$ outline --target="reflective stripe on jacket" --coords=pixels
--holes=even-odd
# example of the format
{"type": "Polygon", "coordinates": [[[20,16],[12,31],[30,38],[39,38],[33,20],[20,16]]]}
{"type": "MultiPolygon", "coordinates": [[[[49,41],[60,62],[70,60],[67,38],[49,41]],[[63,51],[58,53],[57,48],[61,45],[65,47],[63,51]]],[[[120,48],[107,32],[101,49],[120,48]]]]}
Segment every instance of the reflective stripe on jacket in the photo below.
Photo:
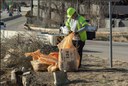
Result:
{"type": "MultiPolygon", "coordinates": [[[[83,27],[84,27],[89,24],[87,23],[85,18],[79,15],[78,16],[77,21],[78,19],[77,28],[78,30],[82,28],[83,27]]],[[[82,41],[86,41],[87,40],[87,36],[86,31],[83,31],[79,33],[80,37],[80,38],[82,41]]],[[[69,19],[67,20],[65,25],[69,28],[67,29],[71,29],[71,28],[70,24],[71,18],[67,18],[69,19]]]]}

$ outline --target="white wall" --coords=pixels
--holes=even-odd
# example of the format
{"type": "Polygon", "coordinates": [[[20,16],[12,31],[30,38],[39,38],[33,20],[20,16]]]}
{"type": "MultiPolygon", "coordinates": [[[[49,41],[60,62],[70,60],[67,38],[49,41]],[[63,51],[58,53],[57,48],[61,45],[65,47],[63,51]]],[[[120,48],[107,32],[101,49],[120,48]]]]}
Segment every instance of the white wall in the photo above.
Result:
{"type": "MultiPolygon", "coordinates": [[[[106,26],[105,27],[105,28],[109,28],[110,24],[110,20],[109,19],[105,19],[106,26]]],[[[119,21],[122,19],[114,19],[115,23],[115,27],[119,27],[119,21]]],[[[128,28],[128,20],[122,20],[122,21],[126,28],[127,26],[128,28]]]]}
{"type": "Polygon", "coordinates": [[[32,36],[30,35],[35,36],[36,36],[37,33],[36,32],[24,31],[13,31],[5,30],[1,30],[1,38],[10,38],[19,34],[22,34],[26,36],[32,36]]]}

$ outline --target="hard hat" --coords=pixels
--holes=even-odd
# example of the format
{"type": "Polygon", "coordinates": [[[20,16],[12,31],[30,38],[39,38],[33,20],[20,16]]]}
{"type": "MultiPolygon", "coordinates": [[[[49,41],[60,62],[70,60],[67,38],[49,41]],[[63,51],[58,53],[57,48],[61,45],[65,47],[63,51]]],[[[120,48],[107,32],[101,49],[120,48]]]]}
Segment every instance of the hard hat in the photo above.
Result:
{"type": "Polygon", "coordinates": [[[70,7],[69,9],[68,7],[67,13],[67,17],[72,17],[72,16],[76,11],[74,8],[70,7]]]}

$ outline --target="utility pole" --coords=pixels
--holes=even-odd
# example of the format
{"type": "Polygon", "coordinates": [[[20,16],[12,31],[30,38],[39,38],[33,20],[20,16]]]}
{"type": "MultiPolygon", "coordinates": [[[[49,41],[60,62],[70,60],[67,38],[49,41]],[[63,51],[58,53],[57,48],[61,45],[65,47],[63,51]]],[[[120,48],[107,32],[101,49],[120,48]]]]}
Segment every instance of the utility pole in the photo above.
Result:
{"type": "Polygon", "coordinates": [[[109,58],[110,66],[112,69],[113,63],[112,65],[113,60],[112,62],[113,55],[112,48],[112,5],[111,7],[112,3],[111,5],[111,0],[109,0],[109,14],[110,26],[110,32],[109,41],[110,41],[109,45],[110,43],[109,47],[110,45],[109,50],[109,58]]]}
{"type": "MultiPolygon", "coordinates": [[[[65,10],[65,5],[64,0],[62,0],[62,11],[65,10]]],[[[62,12],[62,20],[61,22],[63,25],[64,21],[64,12],[62,12]]]]}
{"type": "Polygon", "coordinates": [[[77,0],[77,4],[76,9],[77,13],[79,13],[79,0],[77,0]]]}
{"type": "Polygon", "coordinates": [[[33,16],[33,0],[31,0],[31,13],[33,16]]]}
{"type": "Polygon", "coordinates": [[[38,10],[37,19],[39,22],[40,10],[40,0],[38,0],[38,10]]]}

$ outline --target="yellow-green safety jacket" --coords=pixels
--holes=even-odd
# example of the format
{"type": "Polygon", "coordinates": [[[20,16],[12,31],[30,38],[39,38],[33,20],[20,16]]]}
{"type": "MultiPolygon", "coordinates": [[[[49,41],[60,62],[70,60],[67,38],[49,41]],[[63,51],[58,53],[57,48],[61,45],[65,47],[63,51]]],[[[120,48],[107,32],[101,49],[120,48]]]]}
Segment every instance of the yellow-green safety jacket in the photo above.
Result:
{"type": "MultiPolygon", "coordinates": [[[[77,28],[78,30],[81,29],[81,28],[86,26],[87,25],[89,24],[87,23],[85,18],[82,16],[78,15],[77,21],[78,19],[77,28]]],[[[86,41],[87,39],[87,35],[86,31],[81,31],[83,32],[79,32],[80,37],[81,41],[86,41]]],[[[68,28],[70,31],[71,27],[70,24],[71,18],[68,18],[68,19],[65,24],[68,28]]]]}

